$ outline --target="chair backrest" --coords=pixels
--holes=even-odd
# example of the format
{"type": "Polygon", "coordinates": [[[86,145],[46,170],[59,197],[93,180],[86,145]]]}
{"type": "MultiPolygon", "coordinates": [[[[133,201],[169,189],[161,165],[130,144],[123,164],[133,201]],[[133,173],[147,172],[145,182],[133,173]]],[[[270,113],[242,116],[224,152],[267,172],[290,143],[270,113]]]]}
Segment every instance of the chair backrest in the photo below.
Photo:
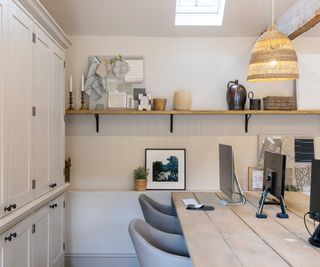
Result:
{"type": "Polygon", "coordinates": [[[184,241],[182,236],[174,235],[162,232],[152,227],[145,222],[139,219],[135,219],[130,223],[129,228],[129,232],[140,263],[142,267],[190,267],[192,266],[190,258],[185,256],[181,256],[181,254],[185,254],[184,241]]]}
{"type": "Polygon", "coordinates": [[[165,214],[173,216],[177,216],[176,211],[173,205],[165,205],[158,202],[154,200],[148,196],[144,194],[141,194],[139,197],[140,200],[140,198],[147,202],[156,209],[160,212],[164,213],[165,214]]]}
{"type": "Polygon", "coordinates": [[[149,203],[144,195],[140,195],[142,196],[139,196],[139,202],[146,222],[155,228],[162,231],[169,233],[178,234],[182,234],[182,230],[178,218],[175,216],[168,215],[159,211],[156,209],[149,203]]]}

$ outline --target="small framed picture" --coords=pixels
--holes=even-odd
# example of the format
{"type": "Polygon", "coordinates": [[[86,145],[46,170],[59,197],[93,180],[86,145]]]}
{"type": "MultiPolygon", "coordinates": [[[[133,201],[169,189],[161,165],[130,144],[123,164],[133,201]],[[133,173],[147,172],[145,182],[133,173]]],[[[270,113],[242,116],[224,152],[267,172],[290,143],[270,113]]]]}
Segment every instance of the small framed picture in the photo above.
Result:
{"type": "Polygon", "coordinates": [[[255,167],[248,167],[248,190],[251,191],[262,191],[263,189],[263,169],[255,167]]]}
{"type": "Polygon", "coordinates": [[[149,169],[149,174],[147,178],[147,189],[152,190],[186,190],[186,149],[145,149],[145,166],[148,171],[149,169]]]}
{"type": "Polygon", "coordinates": [[[146,110],[148,111],[151,110],[151,94],[139,94],[139,102],[138,109],[139,111],[146,110]]]}

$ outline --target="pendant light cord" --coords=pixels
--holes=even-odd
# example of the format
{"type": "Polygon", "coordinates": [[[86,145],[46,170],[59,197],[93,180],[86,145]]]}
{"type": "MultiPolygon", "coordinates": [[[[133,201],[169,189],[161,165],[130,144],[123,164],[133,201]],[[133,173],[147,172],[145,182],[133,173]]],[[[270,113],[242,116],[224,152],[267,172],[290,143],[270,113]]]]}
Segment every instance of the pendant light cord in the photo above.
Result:
{"type": "Polygon", "coordinates": [[[276,25],[275,24],[275,0],[272,0],[272,26],[276,25]]]}

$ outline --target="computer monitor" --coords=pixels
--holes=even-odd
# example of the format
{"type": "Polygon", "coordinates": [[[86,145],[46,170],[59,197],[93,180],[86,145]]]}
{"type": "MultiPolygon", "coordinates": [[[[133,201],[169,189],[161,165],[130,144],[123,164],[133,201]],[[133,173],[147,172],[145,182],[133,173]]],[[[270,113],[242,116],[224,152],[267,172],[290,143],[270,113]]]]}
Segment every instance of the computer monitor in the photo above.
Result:
{"type": "Polygon", "coordinates": [[[277,213],[277,218],[288,218],[288,214],[287,214],[284,201],[285,181],[286,160],[286,156],[276,153],[266,151],[264,157],[264,167],[263,188],[263,192],[260,200],[259,201],[259,207],[257,212],[256,217],[262,219],[267,218],[267,215],[262,213],[264,205],[271,204],[276,205],[280,205],[281,213],[277,213]],[[267,201],[267,196],[268,197],[269,193],[277,199],[272,201],[267,201]]]}
{"type": "Polygon", "coordinates": [[[286,161],[286,157],[287,156],[276,153],[268,152],[266,150],[265,154],[264,163],[264,173],[263,182],[264,188],[262,189],[267,189],[269,193],[275,197],[279,200],[284,197],[285,185],[285,179],[286,161]]]}
{"type": "Polygon", "coordinates": [[[226,195],[228,199],[224,200],[224,204],[245,204],[245,198],[242,191],[240,184],[235,174],[234,161],[232,146],[221,144],[219,144],[219,160],[220,182],[220,188],[222,192],[226,195]],[[238,192],[235,191],[235,186],[237,186],[238,192]]]}
{"type": "MultiPolygon", "coordinates": [[[[309,210],[310,218],[312,219],[320,222],[320,160],[313,160],[312,163],[311,182],[310,203],[310,212],[309,210]]],[[[312,236],[309,240],[309,243],[317,247],[320,247],[320,225],[319,225],[312,236]]]]}

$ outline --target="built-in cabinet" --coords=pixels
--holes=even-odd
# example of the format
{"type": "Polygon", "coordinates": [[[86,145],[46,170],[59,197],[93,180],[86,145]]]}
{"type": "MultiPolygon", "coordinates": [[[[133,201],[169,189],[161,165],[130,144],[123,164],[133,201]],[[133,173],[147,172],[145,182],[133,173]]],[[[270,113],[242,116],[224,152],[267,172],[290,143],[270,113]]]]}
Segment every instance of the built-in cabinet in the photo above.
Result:
{"type": "Polygon", "coordinates": [[[49,203],[1,235],[0,246],[0,267],[60,267],[64,266],[64,227],[65,209],[64,194],[49,203]]]}
{"type": "Polygon", "coordinates": [[[64,267],[64,229],[65,205],[63,193],[67,187],[64,183],[64,140],[65,136],[64,115],[64,50],[72,43],[48,14],[39,1],[21,0],[0,0],[0,230],[0,267],[64,267]]]}
{"type": "Polygon", "coordinates": [[[0,105],[0,160],[1,168],[0,177],[1,181],[0,192],[0,217],[11,212],[64,183],[64,99],[64,51],[38,22],[23,7],[19,1],[9,0],[11,1],[0,0],[0,53],[1,65],[0,92],[1,96],[0,105]]]}

